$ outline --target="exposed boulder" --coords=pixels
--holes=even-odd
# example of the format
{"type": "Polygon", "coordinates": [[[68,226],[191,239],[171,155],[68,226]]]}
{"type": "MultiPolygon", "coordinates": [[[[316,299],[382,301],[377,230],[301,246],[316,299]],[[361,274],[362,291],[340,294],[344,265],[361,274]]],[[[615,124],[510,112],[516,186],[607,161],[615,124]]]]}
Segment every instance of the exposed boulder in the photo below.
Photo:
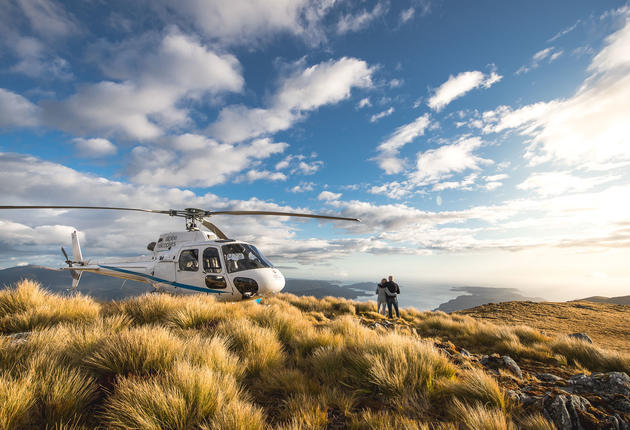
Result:
{"type": "Polygon", "coordinates": [[[524,377],[520,368],[517,364],[511,357],[507,356],[500,356],[497,354],[493,354],[489,356],[483,356],[480,361],[485,367],[498,371],[500,369],[506,370],[521,379],[524,377]]]}
{"type": "Polygon", "coordinates": [[[573,333],[568,335],[568,337],[569,337],[585,341],[592,344],[593,342],[593,340],[585,333],[573,333]]]}
{"type": "Polygon", "coordinates": [[[576,393],[593,393],[605,397],[611,397],[619,394],[630,398],[630,378],[625,372],[610,372],[608,373],[594,373],[590,375],[584,374],[577,374],[568,379],[566,390],[576,393]]]}
{"type": "Polygon", "coordinates": [[[590,405],[589,401],[579,396],[562,394],[557,395],[553,394],[548,394],[542,399],[542,403],[545,416],[553,422],[559,430],[581,430],[585,429],[583,416],[587,414],[587,410],[590,405]]]}
{"type": "Polygon", "coordinates": [[[540,381],[545,382],[552,383],[562,381],[562,378],[550,373],[539,373],[535,375],[540,381]]]}

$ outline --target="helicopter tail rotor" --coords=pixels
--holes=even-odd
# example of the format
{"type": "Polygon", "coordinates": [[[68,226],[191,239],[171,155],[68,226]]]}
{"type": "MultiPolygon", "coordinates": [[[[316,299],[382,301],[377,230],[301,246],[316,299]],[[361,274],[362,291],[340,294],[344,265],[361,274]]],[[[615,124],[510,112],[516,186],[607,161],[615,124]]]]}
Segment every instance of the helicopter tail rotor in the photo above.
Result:
{"type": "Polygon", "coordinates": [[[73,263],[73,261],[69,259],[69,257],[67,253],[63,247],[61,247],[61,250],[65,258],[65,263],[68,264],[69,267],[72,267],[73,263]]]}
{"type": "MultiPolygon", "coordinates": [[[[71,269],[76,264],[80,265],[84,265],[85,263],[83,259],[78,239],[77,231],[72,232],[73,250],[73,259],[71,260],[63,247],[60,248],[65,258],[65,262],[71,269]]],[[[81,279],[82,271],[76,270],[69,270],[72,277],[72,287],[67,291],[72,291],[76,290],[81,279]]]]}

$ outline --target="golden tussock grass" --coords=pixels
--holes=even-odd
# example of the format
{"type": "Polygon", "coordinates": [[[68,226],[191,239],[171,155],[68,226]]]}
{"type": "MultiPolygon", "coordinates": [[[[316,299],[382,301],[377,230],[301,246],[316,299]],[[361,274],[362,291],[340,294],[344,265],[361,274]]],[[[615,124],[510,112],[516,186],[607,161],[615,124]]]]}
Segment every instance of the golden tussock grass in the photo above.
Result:
{"type": "Polygon", "coordinates": [[[375,303],[360,303],[337,298],[319,299],[282,294],[264,299],[262,306],[254,303],[217,303],[212,297],[200,295],[180,297],[153,294],[101,305],[84,296],[62,297],[45,292],[37,284],[27,280],[0,294],[0,429],[53,428],[63,429],[104,428],[171,429],[312,429],[316,428],[391,429],[553,429],[542,416],[525,412],[509,402],[499,384],[506,381],[450,359],[434,345],[435,338],[450,341],[475,353],[499,352],[519,360],[523,358],[576,371],[630,371],[628,356],[570,338],[549,336],[527,325],[503,326],[466,316],[404,309],[395,329],[367,328],[367,324],[384,319],[375,312],[375,303]]]}
{"type": "MultiPolygon", "coordinates": [[[[352,430],[379,430],[383,429],[400,430],[429,430],[436,427],[432,427],[427,424],[414,419],[402,417],[398,414],[387,411],[375,411],[366,410],[354,416],[348,427],[352,430]]],[[[446,427],[438,427],[441,429],[446,427]]]]}
{"type": "Polygon", "coordinates": [[[505,412],[507,408],[507,403],[505,393],[498,384],[495,378],[480,369],[473,369],[464,373],[456,379],[443,381],[436,391],[435,398],[439,399],[439,403],[448,403],[455,399],[467,404],[473,405],[478,404],[494,408],[500,411],[505,412]]]}
{"type": "Polygon", "coordinates": [[[257,326],[247,319],[242,318],[235,320],[226,320],[217,326],[215,332],[216,334],[225,338],[228,348],[238,355],[250,375],[255,375],[266,369],[279,367],[283,364],[284,356],[282,345],[272,330],[262,327],[257,326]]]}
{"type": "Polygon", "coordinates": [[[569,364],[573,364],[581,366],[592,371],[606,372],[611,371],[622,371],[630,374],[630,355],[618,352],[601,349],[594,345],[583,340],[564,336],[553,340],[550,346],[553,352],[564,356],[569,364]]]}
{"type": "Polygon", "coordinates": [[[363,394],[371,393],[394,404],[407,397],[417,395],[423,396],[432,390],[437,379],[454,377],[457,369],[448,359],[427,342],[395,334],[378,335],[346,316],[338,319],[331,324],[332,331],[343,336],[345,341],[341,346],[317,348],[310,359],[311,372],[330,384],[340,383],[363,394]]]}
{"type": "Polygon", "coordinates": [[[70,322],[77,324],[95,320],[99,315],[99,305],[90,298],[80,295],[65,297],[56,296],[41,289],[39,285],[33,281],[26,280],[19,283],[15,287],[0,291],[0,333],[18,333],[52,326],[63,323],[70,322]]]}
{"type": "Polygon", "coordinates": [[[31,410],[35,404],[36,398],[35,392],[33,388],[32,378],[28,376],[20,378],[14,378],[10,376],[0,374],[0,429],[5,430],[20,428],[30,420],[32,415],[31,410]]]}
{"type": "Polygon", "coordinates": [[[556,426],[541,415],[537,413],[521,418],[518,422],[518,428],[524,430],[557,430],[556,426]]]}
{"type": "Polygon", "coordinates": [[[450,406],[449,413],[458,424],[460,428],[468,430],[517,430],[510,418],[500,411],[494,408],[485,406],[481,404],[468,405],[455,399],[450,406]]]}
{"type": "Polygon", "coordinates": [[[185,363],[178,363],[170,373],[146,380],[135,378],[119,378],[115,384],[113,394],[106,399],[102,416],[109,428],[118,429],[140,428],[145,429],[180,429],[204,427],[209,428],[241,428],[262,429],[264,425],[264,417],[262,411],[247,401],[247,396],[240,388],[232,376],[201,367],[195,367],[185,363]]]}

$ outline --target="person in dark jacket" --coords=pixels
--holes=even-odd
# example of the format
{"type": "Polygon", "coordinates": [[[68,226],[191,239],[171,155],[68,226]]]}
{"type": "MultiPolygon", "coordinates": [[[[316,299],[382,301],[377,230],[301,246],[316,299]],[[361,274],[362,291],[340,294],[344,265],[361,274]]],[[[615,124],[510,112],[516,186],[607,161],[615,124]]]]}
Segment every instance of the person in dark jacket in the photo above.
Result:
{"type": "Polygon", "coordinates": [[[387,281],[384,277],[379,284],[377,284],[376,292],[377,296],[377,313],[384,315],[386,315],[386,310],[387,296],[385,290],[385,284],[387,281]]]}
{"type": "Polygon", "coordinates": [[[385,290],[387,301],[388,312],[389,318],[393,318],[392,313],[392,307],[396,308],[395,309],[397,318],[400,318],[399,308],[398,304],[397,295],[400,294],[400,289],[397,283],[393,282],[394,277],[390,275],[388,280],[385,284],[385,290]]]}

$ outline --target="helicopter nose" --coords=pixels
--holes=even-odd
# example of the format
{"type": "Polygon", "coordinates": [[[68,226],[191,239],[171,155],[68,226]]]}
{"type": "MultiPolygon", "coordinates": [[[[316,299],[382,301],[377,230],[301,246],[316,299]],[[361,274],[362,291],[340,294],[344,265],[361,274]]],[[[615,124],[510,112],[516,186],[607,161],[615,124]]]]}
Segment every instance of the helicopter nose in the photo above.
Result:
{"type": "Polygon", "coordinates": [[[285,284],[285,279],[281,272],[277,269],[273,268],[269,268],[264,270],[259,270],[257,274],[259,278],[259,294],[267,294],[276,293],[280,291],[284,288],[285,284]]]}

